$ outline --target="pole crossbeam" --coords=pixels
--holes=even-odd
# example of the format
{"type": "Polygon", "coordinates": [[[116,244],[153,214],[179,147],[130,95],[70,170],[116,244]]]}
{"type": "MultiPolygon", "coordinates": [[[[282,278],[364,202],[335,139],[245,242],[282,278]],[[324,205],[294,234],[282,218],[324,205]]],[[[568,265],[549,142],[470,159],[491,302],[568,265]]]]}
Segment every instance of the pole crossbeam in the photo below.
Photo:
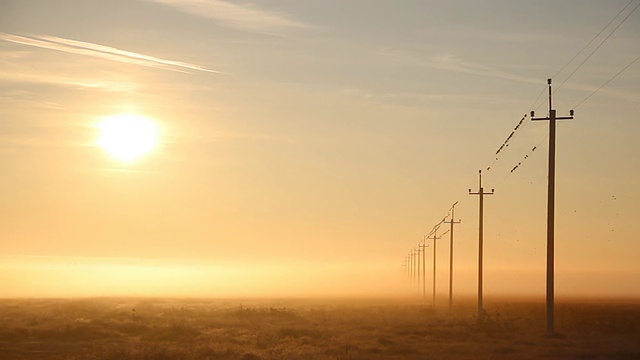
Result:
{"type": "Polygon", "coordinates": [[[573,119],[574,111],[570,109],[570,116],[560,117],[556,116],[556,111],[552,106],[552,79],[548,79],[548,95],[549,113],[547,117],[534,118],[535,112],[531,111],[531,121],[545,120],[549,120],[549,141],[548,174],[548,190],[547,213],[547,262],[546,285],[547,328],[547,332],[554,333],[554,253],[555,241],[554,237],[555,203],[555,160],[556,130],[556,120],[568,120],[573,119]]]}
{"type": "Polygon", "coordinates": [[[482,186],[482,170],[479,170],[479,188],[478,192],[471,192],[471,189],[469,189],[469,195],[479,195],[479,235],[478,266],[478,319],[482,318],[483,312],[483,212],[484,204],[483,200],[485,195],[494,195],[494,189],[491,190],[491,192],[485,192],[482,186]]]}

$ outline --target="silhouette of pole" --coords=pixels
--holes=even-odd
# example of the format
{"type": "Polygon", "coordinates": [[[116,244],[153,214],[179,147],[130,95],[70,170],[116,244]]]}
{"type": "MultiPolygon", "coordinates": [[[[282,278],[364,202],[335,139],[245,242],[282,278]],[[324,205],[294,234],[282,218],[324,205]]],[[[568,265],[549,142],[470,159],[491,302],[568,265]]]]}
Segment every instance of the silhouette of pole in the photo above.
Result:
{"type": "Polygon", "coordinates": [[[411,275],[411,266],[412,266],[410,253],[408,253],[407,256],[408,265],[407,270],[407,279],[409,284],[411,284],[412,280],[411,275]]]}
{"type": "Polygon", "coordinates": [[[437,237],[437,230],[439,229],[439,225],[434,229],[434,233],[433,237],[427,237],[428,239],[432,239],[433,241],[433,282],[432,287],[433,285],[432,294],[432,306],[435,307],[436,301],[436,246],[437,240],[441,239],[441,237],[437,237]]]}
{"type": "Polygon", "coordinates": [[[407,256],[409,264],[408,270],[407,273],[409,283],[411,284],[412,280],[412,259],[410,253],[408,253],[407,256]]]}
{"type": "Polygon", "coordinates": [[[418,263],[416,260],[416,249],[412,249],[414,250],[411,250],[411,254],[413,257],[413,281],[414,285],[417,285],[418,283],[417,279],[418,267],[418,263]]]}
{"type": "Polygon", "coordinates": [[[450,224],[450,241],[449,276],[449,310],[453,309],[452,308],[453,280],[453,254],[454,244],[453,240],[454,228],[454,224],[458,224],[462,221],[455,221],[455,207],[458,203],[457,201],[452,205],[451,212],[451,221],[444,221],[444,223],[450,224]]]}
{"type": "Polygon", "coordinates": [[[547,232],[547,261],[546,284],[547,329],[548,332],[553,333],[554,329],[554,249],[555,245],[554,232],[555,206],[555,155],[556,133],[556,120],[564,120],[573,119],[574,110],[570,110],[570,116],[566,117],[556,117],[556,110],[552,108],[552,79],[548,79],[548,93],[549,115],[543,118],[534,118],[535,112],[531,110],[531,120],[549,120],[549,141],[548,174],[547,232]]]}
{"type": "Polygon", "coordinates": [[[410,260],[410,265],[411,263],[410,270],[410,282],[411,286],[413,286],[414,280],[414,269],[413,271],[414,266],[414,262],[413,249],[412,249],[409,254],[410,260]]]}
{"type": "Polygon", "coordinates": [[[417,260],[417,281],[416,286],[417,284],[418,296],[420,293],[420,281],[421,277],[420,272],[420,267],[421,263],[420,256],[420,249],[419,245],[416,251],[415,249],[417,260]]]}
{"type": "Polygon", "coordinates": [[[479,170],[479,188],[478,192],[472,193],[470,188],[469,192],[470,195],[479,195],[479,249],[478,254],[479,258],[478,263],[478,318],[482,317],[483,309],[483,201],[484,195],[494,195],[494,189],[491,190],[491,192],[484,192],[482,185],[482,170],[479,170]]]}
{"type": "Polygon", "coordinates": [[[423,240],[419,245],[422,249],[423,263],[422,272],[423,270],[422,278],[423,282],[422,286],[423,292],[423,300],[427,301],[426,300],[426,247],[430,246],[426,243],[426,241],[424,237],[423,240]]]}
{"type": "Polygon", "coordinates": [[[409,257],[407,254],[405,257],[406,268],[405,266],[405,275],[408,282],[410,281],[410,262],[409,257]]]}

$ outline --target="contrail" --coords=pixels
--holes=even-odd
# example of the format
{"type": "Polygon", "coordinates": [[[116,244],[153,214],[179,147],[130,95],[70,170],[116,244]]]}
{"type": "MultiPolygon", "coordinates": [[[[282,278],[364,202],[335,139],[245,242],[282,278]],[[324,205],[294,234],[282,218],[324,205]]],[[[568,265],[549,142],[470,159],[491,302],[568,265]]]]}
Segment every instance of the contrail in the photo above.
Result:
{"type": "Polygon", "coordinates": [[[0,32],[0,39],[10,42],[31,46],[70,53],[96,57],[109,60],[172,71],[183,72],[187,73],[191,70],[222,74],[226,73],[217,71],[198,65],[165,59],[124,50],[119,49],[103,45],[46,35],[33,35],[28,37],[0,32]]]}

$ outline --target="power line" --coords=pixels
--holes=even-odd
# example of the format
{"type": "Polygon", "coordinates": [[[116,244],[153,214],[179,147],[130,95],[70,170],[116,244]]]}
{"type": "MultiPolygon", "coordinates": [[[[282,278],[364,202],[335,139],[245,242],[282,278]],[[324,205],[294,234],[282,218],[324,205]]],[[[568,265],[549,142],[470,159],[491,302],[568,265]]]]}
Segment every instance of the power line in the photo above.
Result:
{"type": "Polygon", "coordinates": [[[574,106],[573,105],[573,109],[575,109],[604,87],[625,71],[640,59],[640,55],[637,57],[612,77],[595,90],[574,106]]]}
{"type": "MultiPolygon", "coordinates": [[[[586,49],[603,33],[605,29],[609,27],[614,21],[621,14],[629,7],[634,0],[630,0],[628,4],[619,11],[595,36],[577,53],[559,70],[550,78],[554,78],[558,75],[572,62],[586,49]]],[[[536,101],[537,102],[540,96],[544,93],[545,87],[536,101]]]]}
{"type": "Polygon", "coordinates": [[[610,32],[586,58],[579,64],[559,86],[555,89],[554,93],[558,91],[562,87],[591,57],[618,29],[640,6],[639,2],[628,15],[614,28],[612,32],[610,32]]]}
{"type": "Polygon", "coordinates": [[[497,186],[501,185],[503,181],[507,178],[524,164],[526,160],[533,156],[534,152],[540,148],[542,144],[549,136],[548,132],[543,138],[524,155],[520,162],[511,168],[511,169],[505,176],[496,186],[497,186]]]}
{"type": "Polygon", "coordinates": [[[544,86],[534,102],[530,108],[538,110],[536,109],[543,103],[542,101],[540,105],[537,105],[538,101],[541,99],[542,95],[546,92],[547,89],[546,85],[545,88],[544,86]]]}
{"type": "MultiPolygon", "coordinates": [[[[573,71],[569,75],[554,91],[554,93],[560,89],[589,59],[620,27],[640,6],[639,2],[623,19],[573,71]]],[[[581,54],[619,17],[635,0],[630,0],[595,36],[562,67],[552,76],[555,77],[565,69],[581,54]]],[[[517,137],[519,133],[518,129],[522,123],[523,128],[528,122],[523,122],[524,116],[516,127],[499,148],[494,158],[486,168],[487,172],[491,170],[499,159],[502,152],[508,147],[510,142],[517,137]]],[[[640,57],[639,56],[619,72],[580,102],[578,105],[585,101],[614,79],[637,61],[640,57]]],[[[538,95],[530,108],[536,110],[545,102],[537,103],[548,88],[545,86],[538,95]]],[[[522,160],[505,175],[501,182],[503,181],[521,165],[522,160]]],[[[528,158],[531,153],[541,144],[538,144],[532,148],[529,154],[525,154],[523,160],[528,158]]],[[[573,106],[574,109],[578,106],[573,106]]]]}

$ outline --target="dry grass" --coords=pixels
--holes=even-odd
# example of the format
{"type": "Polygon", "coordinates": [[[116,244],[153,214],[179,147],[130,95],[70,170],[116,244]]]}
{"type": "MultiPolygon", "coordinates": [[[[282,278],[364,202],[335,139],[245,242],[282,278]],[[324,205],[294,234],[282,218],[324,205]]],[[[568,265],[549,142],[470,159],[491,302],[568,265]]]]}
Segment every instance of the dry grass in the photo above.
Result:
{"type": "Polygon", "coordinates": [[[623,303],[571,302],[560,303],[557,307],[557,335],[551,336],[545,333],[544,304],[519,301],[495,301],[487,303],[487,314],[481,322],[474,316],[472,302],[450,313],[444,309],[435,310],[412,301],[339,300],[179,300],[157,299],[27,299],[29,300],[0,300],[0,359],[241,359],[248,360],[273,359],[551,359],[640,359],[640,304],[632,302],[623,303]]]}

